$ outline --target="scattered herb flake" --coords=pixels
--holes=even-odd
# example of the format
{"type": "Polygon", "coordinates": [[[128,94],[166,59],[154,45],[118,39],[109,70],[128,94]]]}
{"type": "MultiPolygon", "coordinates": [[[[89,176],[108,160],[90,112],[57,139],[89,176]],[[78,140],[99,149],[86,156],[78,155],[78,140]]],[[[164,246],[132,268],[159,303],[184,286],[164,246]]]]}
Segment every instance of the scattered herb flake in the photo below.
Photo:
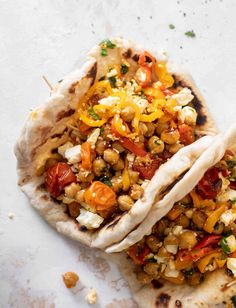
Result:
{"type": "Polygon", "coordinates": [[[127,73],[129,69],[128,66],[122,63],[121,66],[121,74],[123,74],[123,75],[127,73]]]}
{"type": "Polygon", "coordinates": [[[98,80],[101,81],[105,80],[105,76],[103,76],[98,80]]]}
{"type": "Polygon", "coordinates": [[[101,48],[101,56],[107,56],[108,54],[107,49],[105,48],[101,48]]]}
{"type": "Polygon", "coordinates": [[[104,176],[101,180],[101,182],[102,182],[106,185],[110,187],[112,187],[112,183],[109,177],[108,176],[104,176]]]}
{"type": "Polygon", "coordinates": [[[104,132],[104,128],[102,126],[100,129],[100,134],[103,134],[104,132]]]}
{"type": "Polygon", "coordinates": [[[116,80],[117,82],[116,77],[112,76],[113,77],[109,77],[108,79],[110,83],[112,88],[116,87],[116,80]]]}
{"type": "Polygon", "coordinates": [[[227,161],[226,161],[228,168],[231,169],[235,167],[236,165],[236,160],[229,160],[227,161]]]}
{"type": "Polygon", "coordinates": [[[196,35],[194,31],[192,30],[193,31],[189,31],[185,32],[185,35],[188,37],[194,38],[196,35]]]}
{"type": "Polygon", "coordinates": [[[233,308],[236,308],[236,296],[235,294],[232,298],[231,296],[231,300],[232,302],[233,308]]]}
{"type": "Polygon", "coordinates": [[[88,110],[88,114],[95,120],[100,120],[100,118],[98,114],[94,112],[93,108],[91,106],[88,110]]]}
{"type": "Polygon", "coordinates": [[[169,24],[169,28],[171,29],[175,29],[175,25],[171,24],[169,24]]]}
{"type": "Polygon", "coordinates": [[[236,198],[234,198],[231,200],[232,204],[236,204],[236,198]]]}
{"type": "Polygon", "coordinates": [[[107,48],[112,49],[116,47],[117,46],[113,43],[112,42],[110,39],[107,39],[103,40],[100,44],[101,46],[107,48]]]}

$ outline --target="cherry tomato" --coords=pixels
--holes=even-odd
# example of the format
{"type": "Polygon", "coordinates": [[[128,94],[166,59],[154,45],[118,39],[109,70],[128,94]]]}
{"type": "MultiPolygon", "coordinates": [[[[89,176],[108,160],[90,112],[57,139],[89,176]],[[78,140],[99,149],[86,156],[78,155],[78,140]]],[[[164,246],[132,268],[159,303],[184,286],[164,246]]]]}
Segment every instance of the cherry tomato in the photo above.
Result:
{"type": "Polygon", "coordinates": [[[218,171],[217,168],[213,167],[212,167],[205,173],[203,177],[200,181],[197,186],[198,194],[204,199],[213,199],[216,197],[220,190],[222,185],[222,181],[219,177],[218,171]]]}
{"type": "Polygon", "coordinates": [[[45,183],[47,191],[55,198],[59,196],[66,185],[68,185],[73,182],[77,182],[76,177],[73,173],[70,166],[66,163],[62,162],[60,162],[48,169],[45,175],[45,183]]]}
{"type": "Polygon", "coordinates": [[[194,140],[195,140],[193,127],[190,126],[186,124],[180,124],[178,128],[180,135],[180,142],[185,145],[188,145],[194,142],[194,140]]]}
{"type": "Polygon", "coordinates": [[[151,180],[151,179],[154,175],[156,171],[159,167],[161,163],[161,159],[153,159],[150,164],[144,165],[138,164],[134,162],[133,166],[133,170],[139,172],[139,175],[141,179],[146,179],[151,180]]]}
{"type": "Polygon", "coordinates": [[[146,87],[150,84],[151,78],[151,70],[150,68],[145,66],[142,66],[138,68],[135,75],[135,78],[138,84],[142,87],[146,87]]]}
{"type": "Polygon", "coordinates": [[[231,181],[229,187],[232,189],[236,190],[236,181],[232,182],[234,181],[231,181]]]}
{"type": "Polygon", "coordinates": [[[144,52],[144,53],[139,56],[138,64],[141,66],[145,66],[150,67],[154,64],[155,64],[156,60],[155,59],[149,52],[145,51],[144,52]]]}
{"type": "Polygon", "coordinates": [[[97,210],[105,210],[114,206],[116,201],[116,195],[114,191],[109,187],[103,183],[99,181],[95,181],[89,186],[91,187],[87,188],[84,194],[84,198],[86,203],[87,203],[93,207],[97,210]]]}

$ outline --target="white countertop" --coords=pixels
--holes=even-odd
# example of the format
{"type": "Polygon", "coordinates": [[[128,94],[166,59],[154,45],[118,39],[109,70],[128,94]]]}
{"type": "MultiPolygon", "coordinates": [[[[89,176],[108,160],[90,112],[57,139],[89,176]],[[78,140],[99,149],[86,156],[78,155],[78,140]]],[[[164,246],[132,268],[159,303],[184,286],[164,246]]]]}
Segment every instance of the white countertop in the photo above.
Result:
{"type": "Polygon", "coordinates": [[[17,180],[15,167],[16,161],[13,152],[13,146],[30,110],[39,105],[48,97],[49,91],[41,76],[45,75],[53,83],[75,68],[80,66],[89,48],[104,38],[121,35],[153,49],[164,48],[175,62],[185,65],[192,74],[200,89],[205,97],[210,110],[217,123],[220,130],[225,130],[236,118],[236,54],[235,23],[236,1],[232,0],[175,1],[157,0],[144,1],[140,0],[99,0],[47,0],[22,1],[0,0],[0,7],[0,124],[0,176],[1,190],[0,215],[0,307],[71,307],[89,307],[84,298],[90,287],[95,287],[98,292],[98,302],[94,307],[116,308],[121,307],[128,308],[135,307],[125,281],[121,277],[116,267],[97,252],[84,247],[61,236],[44,222],[29,205],[27,200],[16,184],[17,180]],[[73,290],[66,289],[60,276],[66,271],[76,271],[80,277],[79,285],[73,290]],[[192,29],[196,34],[195,38],[186,37],[183,33],[192,29]],[[175,29],[170,29],[169,24],[175,25],[175,29]],[[13,219],[9,218],[9,213],[13,213],[13,219]]]}

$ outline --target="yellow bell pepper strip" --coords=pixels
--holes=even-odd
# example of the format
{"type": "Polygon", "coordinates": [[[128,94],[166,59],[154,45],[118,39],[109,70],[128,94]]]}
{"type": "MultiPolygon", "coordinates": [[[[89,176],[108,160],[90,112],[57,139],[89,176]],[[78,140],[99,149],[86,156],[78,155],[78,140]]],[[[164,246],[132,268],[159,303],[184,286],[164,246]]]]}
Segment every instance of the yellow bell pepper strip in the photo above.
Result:
{"type": "Polygon", "coordinates": [[[125,191],[129,190],[130,184],[130,180],[128,170],[128,163],[126,159],[125,163],[125,167],[122,174],[122,182],[123,190],[125,191]]]}
{"type": "Polygon", "coordinates": [[[207,207],[214,210],[216,206],[215,202],[213,200],[203,199],[198,195],[197,194],[194,189],[190,193],[194,206],[194,207],[199,208],[207,207]]]}
{"type": "Polygon", "coordinates": [[[154,66],[154,70],[156,75],[158,79],[164,86],[168,88],[172,87],[174,83],[174,79],[170,73],[168,73],[166,65],[166,63],[156,63],[154,66]]]}
{"type": "Polygon", "coordinates": [[[226,258],[224,259],[215,259],[216,263],[218,267],[219,268],[223,268],[227,260],[226,258]]]}
{"type": "Polygon", "coordinates": [[[93,110],[102,118],[110,119],[108,118],[113,117],[116,111],[116,107],[115,109],[114,106],[102,105],[98,104],[93,106],[93,110]]]}
{"type": "Polygon", "coordinates": [[[193,263],[193,260],[185,260],[181,261],[180,258],[177,258],[175,261],[175,269],[177,270],[181,270],[191,267],[193,263]]]}
{"type": "Polygon", "coordinates": [[[203,228],[206,232],[211,233],[214,231],[214,227],[217,222],[220,218],[221,215],[225,212],[227,208],[227,204],[225,203],[224,202],[221,206],[214,211],[213,212],[207,219],[205,223],[203,228]]]}
{"type": "Polygon", "coordinates": [[[144,89],[144,94],[150,96],[154,97],[156,99],[165,99],[165,96],[162,91],[158,88],[150,87],[148,87],[144,89]]]}
{"type": "Polygon", "coordinates": [[[203,273],[206,271],[206,268],[208,264],[210,264],[213,259],[221,259],[222,255],[222,252],[218,251],[220,250],[216,250],[202,258],[198,261],[197,262],[197,266],[200,272],[203,273]]]}
{"type": "Polygon", "coordinates": [[[156,120],[157,119],[161,118],[164,114],[164,112],[160,110],[156,110],[158,111],[155,111],[150,114],[142,114],[140,117],[140,121],[145,122],[152,122],[156,120]]]}
{"type": "Polygon", "coordinates": [[[121,120],[123,119],[121,119],[119,114],[115,114],[114,118],[113,119],[112,124],[114,125],[114,129],[116,130],[118,134],[124,137],[129,137],[130,131],[127,125],[121,120]]]}
{"type": "Polygon", "coordinates": [[[82,121],[89,126],[94,127],[100,127],[107,122],[107,119],[95,120],[94,120],[90,118],[85,114],[80,114],[80,120],[82,121]]]}

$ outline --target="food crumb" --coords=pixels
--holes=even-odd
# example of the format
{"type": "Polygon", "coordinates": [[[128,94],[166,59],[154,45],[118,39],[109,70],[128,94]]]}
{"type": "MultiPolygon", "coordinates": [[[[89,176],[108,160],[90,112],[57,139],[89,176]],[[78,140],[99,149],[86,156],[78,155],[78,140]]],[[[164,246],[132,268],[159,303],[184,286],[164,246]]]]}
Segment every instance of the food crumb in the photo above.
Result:
{"type": "Polygon", "coordinates": [[[175,25],[171,24],[169,24],[169,28],[171,29],[175,29],[175,25]]]}
{"type": "Polygon", "coordinates": [[[8,218],[10,219],[14,219],[15,215],[14,213],[10,212],[8,214],[8,218]]]}
{"type": "Polygon", "coordinates": [[[94,288],[90,289],[90,290],[86,296],[86,301],[90,304],[95,304],[97,300],[97,293],[95,288],[94,288]]]}
{"type": "Polygon", "coordinates": [[[185,35],[188,37],[192,37],[193,39],[196,35],[194,31],[193,30],[185,32],[185,35]]]}
{"type": "Polygon", "coordinates": [[[75,287],[77,282],[78,282],[79,278],[79,277],[76,273],[72,272],[66,272],[66,273],[62,275],[63,279],[64,282],[67,288],[70,288],[75,287]]]}

